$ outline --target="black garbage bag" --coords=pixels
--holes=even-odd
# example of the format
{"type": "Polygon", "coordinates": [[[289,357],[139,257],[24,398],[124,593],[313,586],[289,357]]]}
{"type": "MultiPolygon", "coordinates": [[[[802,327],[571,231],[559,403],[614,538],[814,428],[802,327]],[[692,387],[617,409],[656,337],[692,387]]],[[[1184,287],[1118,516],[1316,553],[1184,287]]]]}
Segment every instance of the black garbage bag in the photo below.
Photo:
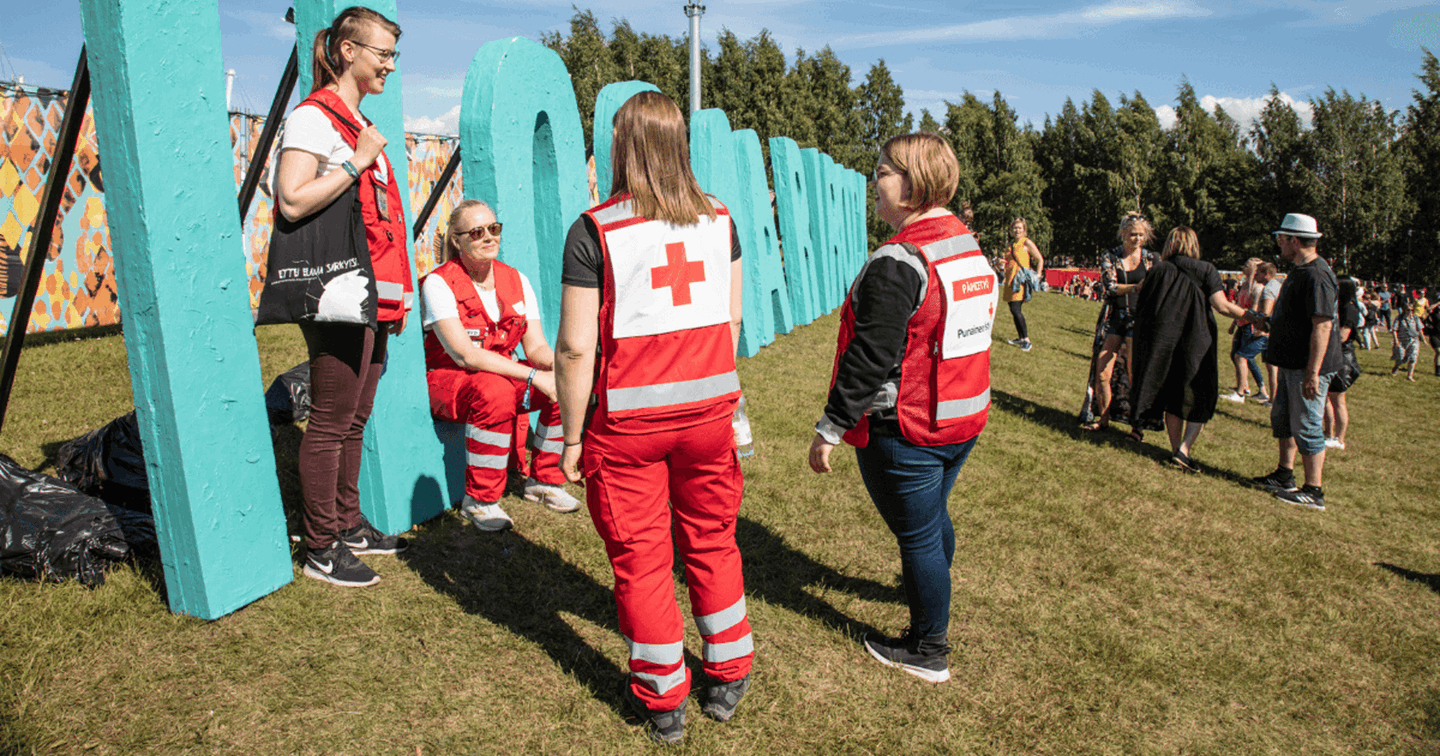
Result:
{"type": "Polygon", "coordinates": [[[130,556],[134,550],[156,545],[156,538],[153,521],[150,516],[110,506],[100,499],[85,495],[59,479],[25,469],[6,455],[0,454],[0,573],[40,579],[77,579],[86,586],[94,587],[103,583],[107,566],[130,556]]]}
{"type": "Polygon", "coordinates": [[[145,460],[135,412],[131,411],[101,427],[66,443],[57,452],[57,476],[83,493],[100,498],[111,504],[137,512],[150,513],[151,505],[145,460]]]}
{"type": "Polygon", "coordinates": [[[269,422],[272,427],[301,421],[307,419],[310,411],[310,386],[309,363],[305,361],[278,376],[264,394],[269,422]]]}

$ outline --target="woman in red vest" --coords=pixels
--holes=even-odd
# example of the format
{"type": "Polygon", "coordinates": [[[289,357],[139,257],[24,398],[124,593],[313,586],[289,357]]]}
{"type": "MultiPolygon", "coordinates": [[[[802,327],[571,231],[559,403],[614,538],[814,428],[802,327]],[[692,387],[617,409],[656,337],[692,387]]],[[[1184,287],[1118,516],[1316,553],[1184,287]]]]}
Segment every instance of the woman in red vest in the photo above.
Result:
{"type": "Polygon", "coordinates": [[[451,214],[445,239],[450,259],[425,277],[421,286],[427,377],[432,413],[437,418],[466,425],[467,468],[462,510],[481,531],[505,530],[513,523],[497,502],[505,492],[509,462],[515,463],[519,493],[530,501],[542,502],[556,512],[577,510],[580,502],[566,492],[558,464],[562,448],[559,409],[555,402],[554,355],[542,332],[540,304],[526,276],[499,260],[501,226],[488,204],[474,199],[463,201],[451,214]],[[523,446],[530,410],[539,410],[532,469],[525,466],[523,446]],[[524,347],[525,360],[516,359],[516,346],[524,347]]]}
{"type": "Polygon", "coordinates": [[[574,222],[565,245],[557,371],[564,438],[562,469],[572,482],[585,478],[587,505],[613,567],[620,629],[630,648],[630,675],[622,694],[659,742],[675,743],[682,738],[690,676],[683,660],[683,622],[673,591],[672,552],[681,554],[695,620],[703,641],[702,668],[714,683],[702,693],[702,712],[720,721],[729,720],[749,684],[753,645],[745,605],[741,558],[734,536],[743,483],[730,421],[741,393],[734,361],[741,315],[741,266],[736,230],[724,205],[703,193],[690,168],[685,122],[674,102],[657,92],[642,92],[625,103],[614,116],[613,195],[574,222]]]}
{"type": "Polygon", "coordinates": [[[360,237],[349,224],[353,214],[327,212],[332,206],[359,202],[366,250],[375,275],[374,328],[363,323],[324,321],[326,302],[322,299],[320,317],[300,321],[310,359],[311,413],[299,451],[306,555],[304,575],[342,586],[363,586],[379,582],[379,576],[356,558],[356,554],[395,553],[406,548],[406,541],[376,531],[360,513],[358,483],[363,435],[385,359],[387,335],[402,333],[413,297],[405,240],[406,229],[395,171],[382,151],[388,141],[359,111],[364,96],[382,93],[395,64],[400,27],[384,16],[366,8],[352,7],[340,13],[330,26],[315,35],[312,92],[286,119],[276,177],[277,225],[290,224],[317,245],[354,246],[360,237]]]}
{"type": "Polygon", "coordinates": [[[990,401],[989,354],[998,291],[997,277],[967,226],[945,208],[956,190],[959,164],[947,140],[935,134],[919,133],[895,137],[884,145],[874,176],[878,216],[898,232],[870,256],[852,285],[844,305],[828,401],[809,452],[809,464],[817,473],[831,472],[830,453],[843,440],[855,446],[861,476],[878,511],[900,544],[903,586],[910,612],[910,626],[897,638],[868,633],[862,642],[876,660],[933,682],[948,680],[950,569],[956,543],[946,503],[956,477],[986,423],[990,401]]]}

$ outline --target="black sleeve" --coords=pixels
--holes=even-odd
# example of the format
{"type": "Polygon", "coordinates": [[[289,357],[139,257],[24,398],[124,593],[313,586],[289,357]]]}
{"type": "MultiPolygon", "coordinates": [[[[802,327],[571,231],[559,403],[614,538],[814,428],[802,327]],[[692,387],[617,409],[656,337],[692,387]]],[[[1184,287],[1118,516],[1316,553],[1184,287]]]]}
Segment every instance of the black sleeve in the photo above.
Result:
{"type": "Polygon", "coordinates": [[[1205,283],[1203,288],[1207,302],[1217,292],[1224,291],[1224,285],[1218,269],[1212,264],[1205,262],[1205,283]]]}
{"type": "Polygon", "coordinates": [[[584,288],[599,289],[603,278],[603,256],[601,250],[598,230],[588,215],[582,215],[572,225],[567,235],[563,253],[562,284],[584,288]]]}
{"type": "MultiPolygon", "coordinates": [[[[562,284],[586,288],[600,288],[603,277],[603,261],[598,230],[589,216],[583,215],[572,224],[568,232],[563,253],[562,284]]],[[[731,262],[741,259],[742,250],[736,225],[732,217],[730,221],[731,241],[731,262]]]]}
{"type": "Polygon", "coordinates": [[[868,409],[881,385],[899,364],[904,352],[908,321],[919,305],[924,292],[925,281],[911,265],[890,257],[877,257],[867,265],[851,301],[854,317],[854,335],[844,353],[840,356],[834,385],[829,392],[825,415],[835,426],[847,430],[855,426],[868,409]]]}
{"type": "Polygon", "coordinates": [[[1307,314],[1311,316],[1333,317],[1337,314],[1338,292],[1334,279],[1325,275],[1320,271],[1311,271],[1311,295],[1313,306],[1307,314]]]}

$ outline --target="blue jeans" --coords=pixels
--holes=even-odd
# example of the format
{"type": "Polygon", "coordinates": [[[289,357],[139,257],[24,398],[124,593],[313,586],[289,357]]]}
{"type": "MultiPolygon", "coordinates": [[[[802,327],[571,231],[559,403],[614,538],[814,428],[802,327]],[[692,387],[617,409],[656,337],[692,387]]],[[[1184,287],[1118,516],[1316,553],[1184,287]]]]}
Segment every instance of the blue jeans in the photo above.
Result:
{"type": "Polygon", "coordinates": [[[903,587],[910,610],[912,630],[923,637],[948,632],[951,589],[950,571],[955,547],[953,526],[948,513],[947,500],[956,477],[977,439],[951,445],[918,447],[902,438],[871,434],[867,447],[856,450],[861,476],[881,516],[897,539],[901,553],[903,587]]]}

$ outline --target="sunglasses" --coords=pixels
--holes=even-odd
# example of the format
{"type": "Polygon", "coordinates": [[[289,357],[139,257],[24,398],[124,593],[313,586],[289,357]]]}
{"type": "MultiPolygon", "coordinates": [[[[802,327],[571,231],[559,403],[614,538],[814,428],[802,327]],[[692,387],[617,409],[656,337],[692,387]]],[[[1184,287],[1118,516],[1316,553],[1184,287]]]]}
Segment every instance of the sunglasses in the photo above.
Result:
{"type": "Polygon", "coordinates": [[[502,223],[497,221],[487,225],[478,226],[468,231],[461,232],[457,232],[457,236],[467,236],[473,241],[479,241],[485,238],[486,233],[498,239],[501,235],[502,227],[502,223]]]}

